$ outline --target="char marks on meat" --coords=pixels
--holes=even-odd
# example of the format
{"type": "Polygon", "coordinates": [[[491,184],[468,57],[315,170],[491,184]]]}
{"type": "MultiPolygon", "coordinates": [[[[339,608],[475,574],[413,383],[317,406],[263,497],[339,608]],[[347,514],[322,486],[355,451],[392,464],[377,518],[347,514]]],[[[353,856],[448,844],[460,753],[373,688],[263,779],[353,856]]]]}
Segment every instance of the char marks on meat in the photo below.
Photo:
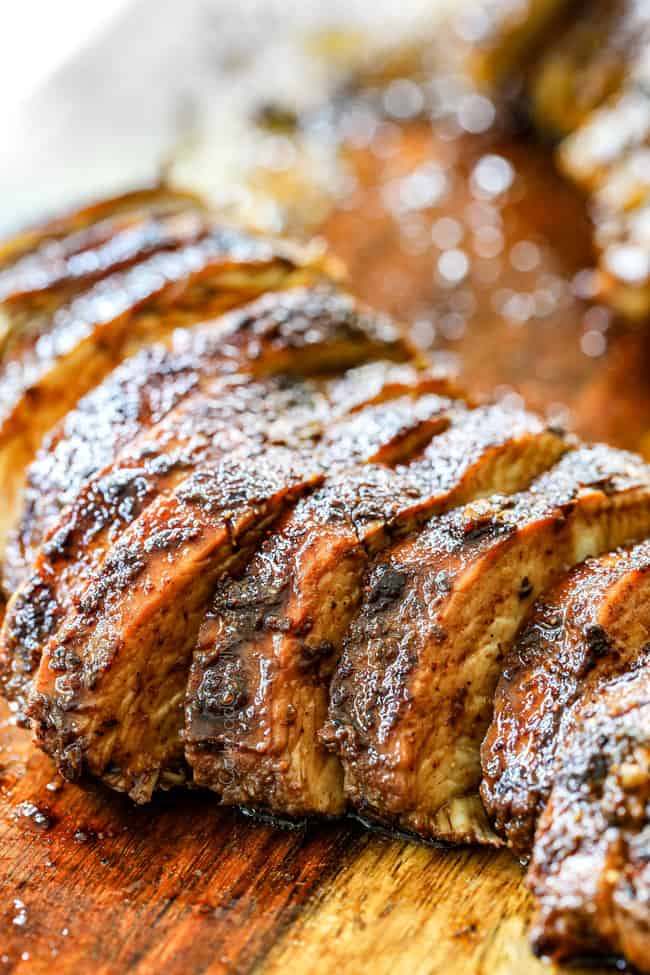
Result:
{"type": "Polygon", "coordinates": [[[508,649],[533,599],[573,565],[593,555],[650,533],[650,470],[635,456],[604,447],[581,447],[567,454],[524,493],[508,498],[493,497],[432,520],[424,529],[390,547],[375,560],[366,584],[363,603],[352,627],[332,687],[328,735],[344,762],[346,795],[363,816],[435,838],[456,841],[492,839],[479,798],[481,742],[490,721],[494,689],[508,649]]]}
{"type": "Polygon", "coordinates": [[[242,579],[221,586],[201,634],[190,677],[186,723],[186,751],[197,783],[217,790],[225,802],[257,806],[294,815],[317,813],[339,814],[345,807],[340,761],[319,740],[327,715],[330,679],[346,633],[359,605],[363,574],[371,554],[385,546],[390,539],[415,527],[434,511],[442,511],[469,498],[526,485],[568,447],[563,437],[544,428],[535,417],[496,406],[471,411],[454,409],[449,424],[409,466],[353,468],[330,477],[324,487],[300,503],[278,525],[246,569],[242,579]]]}

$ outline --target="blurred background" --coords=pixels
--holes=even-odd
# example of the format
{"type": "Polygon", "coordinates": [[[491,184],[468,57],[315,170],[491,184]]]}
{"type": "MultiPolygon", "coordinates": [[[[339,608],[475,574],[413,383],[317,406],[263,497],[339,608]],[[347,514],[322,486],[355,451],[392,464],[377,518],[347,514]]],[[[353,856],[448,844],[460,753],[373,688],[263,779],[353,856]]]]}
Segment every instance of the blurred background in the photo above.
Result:
{"type": "Polygon", "coordinates": [[[347,268],[349,286],[364,300],[399,317],[419,347],[447,358],[477,395],[522,401],[584,435],[650,453],[650,54],[650,12],[641,0],[595,0],[586,6],[567,0],[376,0],[108,0],[99,5],[72,0],[22,0],[4,20],[0,46],[0,109],[4,137],[0,163],[0,233],[61,209],[162,179],[199,193],[226,220],[243,222],[263,231],[318,238],[347,268]]]}
{"type": "Polygon", "coordinates": [[[0,43],[0,111],[4,136],[0,164],[0,232],[72,201],[111,192],[152,179],[185,141],[209,141],[211,175],[206,180],[214,189],[221,178],[237,177],[246,153],[237,143],[256,102],[286,102],[300,111],[323,100],[348,70],[370,61],[377,52],[406,44],[434,29],[444,0],[404,0],[398,6],[386,0],[331,0],[327,3],[293,0],[104,0],[99,4],[79,0],[21,0],[4,19],[0,43]]]}

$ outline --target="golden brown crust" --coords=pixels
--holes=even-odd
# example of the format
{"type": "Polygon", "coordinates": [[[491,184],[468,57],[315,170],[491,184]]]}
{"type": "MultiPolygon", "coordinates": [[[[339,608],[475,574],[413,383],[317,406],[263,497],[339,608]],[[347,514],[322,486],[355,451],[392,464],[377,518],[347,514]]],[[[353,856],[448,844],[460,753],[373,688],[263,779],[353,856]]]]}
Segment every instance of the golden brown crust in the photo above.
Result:
{"type": "Polygon", "coordinates": [[[232,306],[240,305],[262,293],[321,279],[322,268],[299,250],[281,242],[271,242],[211,223],[197,238],[171,249],[146,256],[125,270],[114,272],[59,306],[65,287],[45,293],[45,307],[37,315],[29,313],[13,322],[9,313],[4,355],[0,361],[0,487],[6,502],[0,520],[0,553],[13,520],[25,469],[48,430],[124,358],[151,342],[166,338],[173,330],[213,316],[232,306]]]}
{"type": "Polygon", "coordinates": [[[187,712],[188,755],[197,782],[221,792],[224,801],[262,806],[284,814],[340,813],[344,806],[340,764],[317,740],[327,714],[328,684],[348,626],[358,606],[362,576],[371,553],[387,544],[393,534],[408,531],[436,510],[442,510],[463,499],[528,482],[567,447],[561,437],[544,430],[537,419],[526,414],[514,414],[495,406],[468,412],[455,410],[449,430],[436,436],[420,458],[394,471],[372,465],[331,477],[323,488],[301,503],[279,525],[240,580],[219,593],[213,619],[206,624],[191,674],[187,712]]]}
{"type": "Polygon", "coordinates": [[[344,762],[346,793],[361,815],[446,841],[492,841],[478,798],[481,742],[491,716],[492,697],[504,656],[533,598],[584,556],[641,537],[650,531],[650,470],[634,456],[603,447],[584,447],[568,454],[521,495],[476,503],[433,521],[422,531],[387,550],[372,566],[363,603],[348,640],[332,686],[329,733],[344,762]]]}

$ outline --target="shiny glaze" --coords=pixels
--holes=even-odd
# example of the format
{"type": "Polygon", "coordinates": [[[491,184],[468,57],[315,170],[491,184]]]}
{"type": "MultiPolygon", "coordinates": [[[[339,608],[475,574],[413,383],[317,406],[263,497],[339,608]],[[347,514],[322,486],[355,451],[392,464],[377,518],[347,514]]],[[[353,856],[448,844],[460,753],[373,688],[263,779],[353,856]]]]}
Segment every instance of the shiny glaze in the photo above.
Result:
{"type": "Polygon", "coordinates": [[[359,605],[361,580],[371,553],[385,546],[393,535],[406,532],[436,511],[442,511],[467,498],[497,490],[514,490],[551,464],[566,447],[562,437],[544,430],[535,417],[493,406],[452,415],[449,429],[436,435],[420,457],[393,470],[374,466],[331,476],[322,488],[303,501],[280,523],[247,568],[242,579],[219,590],[213,610],[202,631],[190,678],[187,714],[188,757],[197,782],[217,790],[226,802],[260,806],[282,814],[340,813],[344,807],[340,768],[318,739],[326,718],[330,677],[338,659],[345,633],[359,605]]]}
{"type": "Polygon", "coordinates": [[[530,854],[537,821],[548,800],[556,773],[554,760],[564,719],[589,684],[629,661],[630,653],[625,647],[624,633],[614,640],[608,631],[616,622],[615,610],[617,599],[620,612],[625,610],[625,596],[648,583],[648,548],[647,544],[600,559],[588,561],[538,602],[504,665],[504,670],[495,695],[494,717],[483,746],[482,757],[483,777],[482,796],[498,830],[505,835],[510,846],[522,857],[530,854]]]}
{"type": "Polygon", "coordinates": [[[601,446],[579,448],[567,454],[524,493],[478,501],[435,520],[410,538],[392,545],[372,563],[359,612],[344,643],[344,651],[332,684],[328,733],[343,759],[346,795],[362,816],[435,838],[453,841],[493,841],[478,799],[481,742],[490,720],[494,688],[510,645],[533,600],[584,556],[646,535],[650,528],[650,469],[633,456],[601,446]]]}
{"type": "MultiPolygon", "coordinates": [[[[537,910],[533,920],[532,939],[536,951],[557,959],[609,949],[615,955],[623,955],[642,972],[650,971],[650,925],[647,913],[650,896],[650,815],[650,691],[648,645],[636,648],[636,659],[627,662],[620,674],[594,682],[565,717],[557,751],[553,787],[538,826],[527,882],[537,899],[537,910]]],[[[648,572],[647,545],[643,571],[648,572]]]]}
{"type": "MultiPolygon", "coordinates": [[[[318,288],[268,296],[239,313],[234,313],[212,326],[201,326],[176,341],[176,350],[201,378],[190,384],[188,394],[152,427],[140,384],[135,389],[137,435],[114,461],[88,479],[86,472],[86,402],[79,411],[85,430],[79,451],[73,424],[71,447],[84,466],[76,474],[77,488],[70,507],[46,530],[36,522],[36,535],[45,537],[29,577],[11,600],[3,628],[2,670],[6,687],[22,698],[23,686],[38,663],[41,645],[54,633],[58,621],[83,590],[93,572],[99,572],[108,549],[159,493],[173,491],[191,469],[218,459],[228,451],[252,449],[270,438],[313,442],[323,423],[341,408],[341,403],[353,404],[363,400],[363,388],[356,373],[338,383],[301,383],[281,376],[264,384],[251,382],[242,375],[228,373],[239,365],[250,371],[269,372],[293,364],[294,370],[353,364],[380,352],[402,358],[408,351],[386,318],[358,311],[349,297],[318,288]]],[[[131,397],[130,366],[126,367],[126,386],[109,378],[106,390],[101,387],[89,398],[91,411],[116,392],[131,397]]],[[[110,423],[106,431],[109,453],[116,449],[110,423]]],[[[369,395],[376,396],[376,374],[369,395]]]]}

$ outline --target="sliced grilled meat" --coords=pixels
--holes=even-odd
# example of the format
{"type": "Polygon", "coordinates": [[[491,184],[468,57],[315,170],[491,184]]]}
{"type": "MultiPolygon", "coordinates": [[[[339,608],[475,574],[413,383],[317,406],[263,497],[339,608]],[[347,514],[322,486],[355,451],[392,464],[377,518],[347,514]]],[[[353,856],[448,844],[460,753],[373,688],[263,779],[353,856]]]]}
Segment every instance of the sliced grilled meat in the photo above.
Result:
{"type": "Polygon", "coordinates": [[[47,259],[54,253],[70,256],[92,247],[103,233],[110,235],[113,222],[127,219],[137,219],[144,214],[159,216],[195,209],[199,210],[203,208],[202,200],[193,193],[159,185],[138,189],[98,201],[56,217],[43,224],[34,226],[0,242],[0,269],[7,270],[17,266],[24,257],[31,255],[47,259]]]}
{"type": "MultiPolygon", "coordinates": [[[[43,642],[52,636],[60,619],[84,587],[91,572],[98,571],[109,548],[121,533],[161,491],[171,491],[192,470],[242,445],[318,437],[324,423],[361,403],[366,389],[355,370],[345,378],[303,383],[280,376],[278,380],[254,383],[242,374],[211,375],[207,363],[216,361],[215,343],[222,357],[260,372],[289,366],[322,368],[362,360],[377,352],[398,356],[407,352],[391,323],[382,317],[358,312],[351,298],[326,291],[299,291],[269,296],[228,318],[228,343],[221,328],[215,333],[203,327],[187,338],[189,353],[206,364],[206,375],[201,387],[130,444],[114,462],[87,481],[58,521],[54,523],[38,553],[31,573],[8,605],[0,649],[0,678],[8,695],[22,701],[25,683],[38,663],[43,642]]],[[[372,400],[381,396],[377,366],[366,392],[372,400]]],[[[445,380],[415,372],[416,385],[433,386],[445,380]]],[[[388,395],[399,388],[399,383],[384,366],[388,395]]]]}
{"type": "MultiPolygon", "coordinates": [[[[640,614],[645,624],[645,649],[638,647],[636,661],[618,676],[595,682],[563,719],[555,762],[553,787],[538,826],[528,882],[538,901],[532,929],[532,943],[537,952],[561,960],[577,955],[621,955],[641,972],[650,972],[650,675],[648,585],[645,581],[642,601],[633,596],[634,612],[629,615],[627,604],[622,611],[639,636],[640,614]]],[[[619,631],[626,642],[625,653],[633,649],[626,632],[619,631]]],[[[648,573],[648,551],[646,547],[643,572],[648,573]]],[[[615,656],[610,662],[616,668],[615,656]]]]}
{"type": "Polygon", "coordinates": [[[650,469],[636,456],[600,446],[582,447],[566,455],[525,492],[508,499],[494,498],[453,512],[384,552],[373,564],[363,602],[332,685],[329,734],[339,748],[345,771],[345,793],[362,816],[442,840],[494,842],[479,801],[480,746],[491,717],[493,694],[505,656],[533,598],[571,566],[590,555],[645,535],[650,529],[650,469]]]}
{"type": "MultiPolygon", "coordinates": [[[[181,762],[183,749],[179,734],[190,653],[217,578],[238,568],[276,511],[244,497],[241,518],[246,522],[250,543],[234,534],[220,500],[221,480],[231,467],[214,469],[203,466],[174,490],[153,502],[118,541],[46,648],[36,682],[30,714],[37,719],[36,734],[68,775],[86,769],[141,800],[147,799],[160,771],[168,782],[167,770],[181,762]],[[124,720],[122,695],[124,687],[133,688],[128,708],[138,710],[137,719],[124,720]],[[141,686],[147,688],[141,704],[133,701],[141,686]]],[[[319,419],[317,412],[307,419],[307,451],[300,452],[301,431],[288,433],[286,416],[272,430],[270,440],[297,441],[297,450],[258,447],[254,470],[267,472],[266,464],[277,464],[278,485],[283,463],[311,472],[360,459],[376,459],[414,449],[448,422],[449,401],[431,394],[414,402],[410,398],[370,408],[328,428],[319,445],[308,439],[319,419]],[[336,461],[341,443],[345,445],[345,461],[336,461]]],[[[281,499],[284,506],[294,498],[291,479],[281,499]]],[[[242,457],[256,452],[254,440],[242,445],[242,457]]],[[[299,487],[311,486],[312,473],[299,487]]]]}
{"type": "MultiPolygon", "coordinates": [[[[158,423],[184,399],[211,384],[217,375],[236,372],[258,375],[283,372],[306,375],[336,366],[340,368],[382,352],[402,358],[408,353],[381,317],[361,312],[350,297],[327,289],[295,291],[273,294],[213,322],[174,333],[168,350],[160,346],[144,350],[121,366],[76,406],[45,440],[33,464],[28,468],[18,531],[10,539],[5,568],[5,588],[10,594],[18,587],[48,529],[91,477],[115,460],[119,452],[148,427],[158,423]]],[[[448,373],[441,366],[419,369],[412,365],[384,360],[372,362],[328,384],[326,399],[334,411],[344,412],[371,401],[391,398],[406,389],[446,392],[455,388],[448,373]]]]}
{"type": "Polygon", "coordinates": [[[339,813],[345,808],[339,757],[329,753],[318,739],[327,715],[329,679],[337,661],[345,633],[360,601],[362,576],[371,553],[385,545],[394,534],[407,531],[433,512],[495,490],[513,490],[533,479],[567,448],[562,437],[543,428],[535,417],[488,406],[465,413],[456,410],[450,430],[437,436],[421,457],[408,466],[394,470],[373,466],[330,478],[326,485],[287,514],[248,566],[242,579],[222,586],[200,636],[190,677],[186,715],[186,753],[197,783],[218,791],[226,803],[261,806],[283,814],[339,813]]]}
{"type": "Polygon", "coordinates": [[[111,274],[77,297],[42,316],[27,316],[27,321],[9,322],[0,369],[0,488],[5,502],[0,520],[0,556],[15,516],[26,465],[33,457],[45,433],[120,361],[146,344],[164,337],[177,327],[186,326],[270,290],[277,290],[322,277],[322,269],[284,244],[275,245],[230,229],[213,227],[196,242],[150,256],[127,270],[111,274]]]}
{"type": "Polygon", "coordinates": [[[650,591],[650,544],[644,543],[634,548],[585,562],[537,604],[507,660],[495,695],[494,716],[482,748],[483,780],[481,790],[486,809],[517,855],[527,857],[531,851],[536,823],[548,800],[555,777],[555,756],[564,718],[588,687],[634,661],[650,637],[650,627],[646,607],[650,591]]]}

